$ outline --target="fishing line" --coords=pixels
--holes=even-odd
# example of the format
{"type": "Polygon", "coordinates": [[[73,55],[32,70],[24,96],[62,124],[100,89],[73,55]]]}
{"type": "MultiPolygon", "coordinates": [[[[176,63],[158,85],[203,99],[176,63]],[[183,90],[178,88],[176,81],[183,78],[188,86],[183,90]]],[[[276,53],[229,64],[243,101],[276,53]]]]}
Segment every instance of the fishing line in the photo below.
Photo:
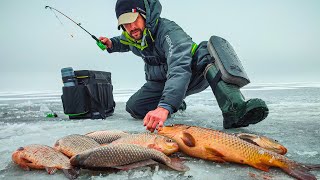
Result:
{"type": "MultiPolygon", "coordinates": [[[[63,27],[66,29],[64,25],[60,19],[57,15],[55,11],[53,11],[50,7],[51,12],[53,12],[53,13],[63,27]]],[[[71,34],[70,32],[70,36],[73,38],[74,37],[72,32],[71,34]]]]}
{"type": "MultiPolygon", "coordinates": [[[[106,48],[106,47],[97,37],[93,35],[81,26],[81,23],[78,23],[76,22],[72,19],[60,11],[54,8],[49,6],[45,6],[45,9],[49,8],[52,12],[54,12],[54,13],[56,17],[60,22],[63,25],[62,21],[58,18],[57,14],[53,11],[55,11],[59,13],[70,20],[86,32],[95,40],[96,40],[96,44],[100,47],[101,50],[105,50],[106,48]]],[[[72,34],[71,36],[73,37],[72,34]]]]}

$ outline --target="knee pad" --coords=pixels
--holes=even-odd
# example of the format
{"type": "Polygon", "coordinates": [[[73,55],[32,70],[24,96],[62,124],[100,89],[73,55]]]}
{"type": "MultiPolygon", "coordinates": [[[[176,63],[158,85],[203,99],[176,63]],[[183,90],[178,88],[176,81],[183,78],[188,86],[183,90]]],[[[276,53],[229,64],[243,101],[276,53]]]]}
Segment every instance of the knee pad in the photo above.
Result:
{"type": "MultiPolygon", "coordinates": [[[[225,82],[232,84],[234,84],[240,87],[247,85],[250,81],[241,63],[234,50],[230,44],[229,42],[222,38],[217,36],[212,36],[208,42],[208,50],[210,54],[211,58],[214,58],[214,64],[216,68],[221,74],[221,79],[225,82]]],[[[207,74],[208,68],[207,67],[205,74],[206,72],[207,74]]]]}

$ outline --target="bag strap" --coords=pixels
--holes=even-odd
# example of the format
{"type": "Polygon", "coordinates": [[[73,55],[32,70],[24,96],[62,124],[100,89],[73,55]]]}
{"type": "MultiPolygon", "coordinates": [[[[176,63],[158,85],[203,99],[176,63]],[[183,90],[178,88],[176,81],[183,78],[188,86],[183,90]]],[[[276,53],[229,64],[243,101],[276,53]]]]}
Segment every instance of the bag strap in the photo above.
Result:
{"type": "MultiPolygon", "coordinates": [[[[105,109],[102,104],[102,103],[97,100],[92,94],[91,90],[90,89],[86,84],[85,86],[89,95],[94,101],[94,102],[97,106],[99,112],[102,118],[105,119],[107,116],[104,110],[105,109]]],[[[96,92],[99,93],[99,91],[96,92]]]]}

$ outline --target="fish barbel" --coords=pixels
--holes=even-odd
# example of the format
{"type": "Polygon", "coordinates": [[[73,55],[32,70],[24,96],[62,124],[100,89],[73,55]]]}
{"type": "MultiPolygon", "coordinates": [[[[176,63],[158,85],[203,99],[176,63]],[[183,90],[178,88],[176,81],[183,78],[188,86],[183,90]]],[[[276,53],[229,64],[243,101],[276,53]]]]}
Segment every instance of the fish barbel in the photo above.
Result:
{"type": "Polygon", "coordinates": [[[134,144],[143,146],[143,147],[155,149],[167,155],[169,155],[178,151],[179,149],[178,144],[173,140],[167,137],[156,134],[150,133],[141,133],[139,134],[134,134],[128,135],[117,140],[112,142],[111,144],[134,144]]]}
{"type": "Polygon", "coordinates": [[[76,155],[71,158],[70,161],[73,166],[85,168],[103,168],[110,167],[125,170],[143,166],[151,164],[149,162],[151,160],[162,163],[175,170],[180,171],[186,171],[190,169],[187,166],[183,165],[181,161],[177,159],[171,159],[164,154],[154,149],[146,148],[139,145],[131,144],[113,144],[115,145],[109,144],[111,145],[104,146],[86,151],[76,155]],[[139,166],[133,166],[135,163],[139,163],[139,166]],[[145,162],[150,164],[143,164],[144,162],[145,162]]]}
{"type": "Polygon", "coordinates": [[[74,179],[78,177],[79,172],[72,167],[70,163],[69,158],[60,152],[55,150],[51,147],[44,145],[35,144],[31,144],[23,147],[18,148],[17,150],[13,152],[12,157],[13,162],[14,162],[19,165],[22,169],[26,170],[37,169],[46,169],[49,175],[50,174],[54,174],[58,169],[63,170],[64,174],[70,179],[74,179]]]}
{"type": "Polygon", "coordinates": [[[71,157],[76,154],[78,154],[86,150],[91,149],[98,147],[100,147],[100,144],[98,143],[93,139],[87,136],[75,134],[72,134],[59,139],[56,142],[54,145],[54,149],[55,149],[61,152],[66,155],[66,156],[71,157]]]}
{"type": "Polygon", "coordinates": [[[265,149],[245,141],[231,134],[223,133],[223,132],[205,128],[192,126],[178,124],[176,125],[163,127],[158,130],[158,134],[166,136],[173,139],[178,143],[180,151],[190,156],[222,163],[225,162],[232,162],[249,165],[256,168],[264,171],[268,171],[270,167],[276,167],[280,168],[289,175],[298,179],[311,180],[315,180],[316,178],[313,174],[309,173],[310,170],[319,169],[320,165],[304,165],[288,159],[287,157],[265,149]]]}
{"type": "Polygon", "coordinates": [[[85,136],[88,136],[92,138],[97,142],[102,145],[108,144],[118,139],[126,136],[130,134],[120,130],[102,130],[100,131],[96,131],[85,134],[85,136]]]}

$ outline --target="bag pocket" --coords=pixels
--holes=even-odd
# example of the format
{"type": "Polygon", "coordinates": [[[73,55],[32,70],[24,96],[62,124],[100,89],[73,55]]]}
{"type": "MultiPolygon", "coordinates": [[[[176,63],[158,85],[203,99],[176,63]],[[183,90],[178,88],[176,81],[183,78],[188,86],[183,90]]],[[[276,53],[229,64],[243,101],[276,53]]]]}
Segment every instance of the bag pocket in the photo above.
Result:
{"type": "Polygon", "coordinates": [[[63,87],[63,95],[61,96],[63,104],[64,112],[66,115],[71,116],[79,116],[85,114],[89,112],[89,102],[87,102],[88,97],[85,88],[85,86],[72,86],[68,87],[63,87]]]}
{"type": "Polygon", "coordinates": [[[110,84],[105,84],[104,88],[103,86],[102,89],[106,94],[105,95],[109,98],[107,98],[105,103],[107,108],[106,107],[107,112],[113,111],[115,107],[115,104],[113,96],[113,86],[110,84]]]}
{"type": "Polygon", "coordinates": [[[112,111],[113,112],[115,106],[112,90],[113,92],[113,87],[111,84],[103,83],[100,83],[96,84],[88,84],[87,86],[91,98],[92,110],[97,112],[98,111],[104,111],[107,115],[107,113],[112,111]]]}

